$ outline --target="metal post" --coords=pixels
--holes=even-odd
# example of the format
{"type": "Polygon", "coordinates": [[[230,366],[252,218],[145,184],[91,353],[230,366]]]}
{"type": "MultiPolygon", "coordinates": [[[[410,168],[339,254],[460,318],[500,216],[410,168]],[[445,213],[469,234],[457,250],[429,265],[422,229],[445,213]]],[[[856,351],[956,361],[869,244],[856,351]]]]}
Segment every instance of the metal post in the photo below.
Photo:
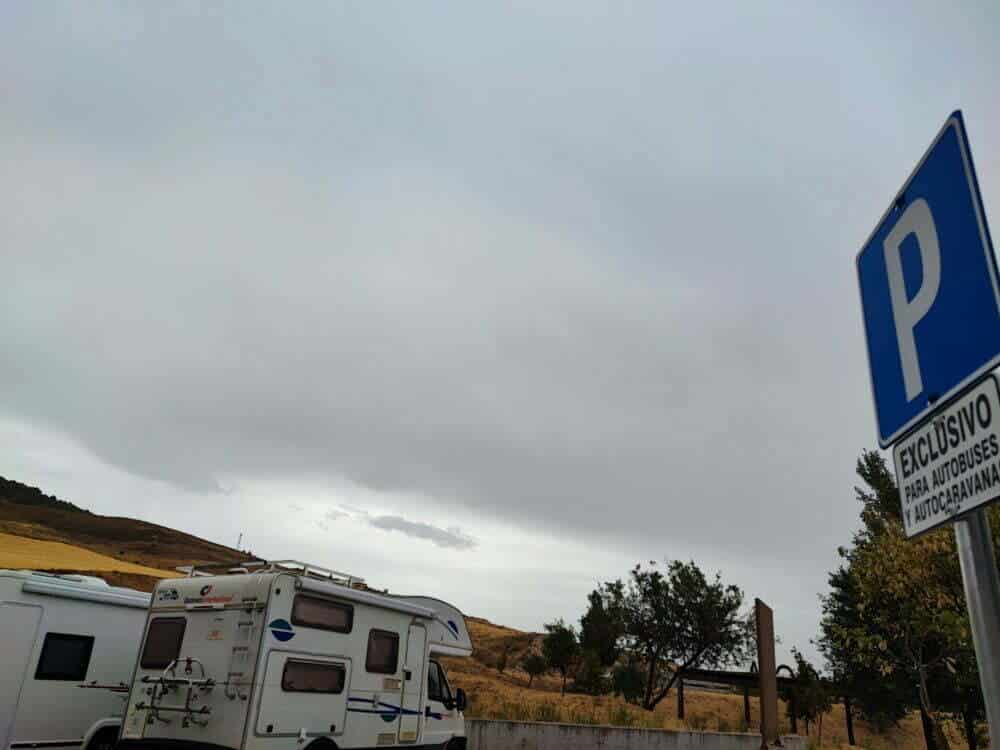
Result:
{"type": "Polygon", "coordinates": [[[985,509],[979,509],[954,523],[957,547],[972,630],[987,718],[990,730],[991,744],[1000,744],[1000,580],[985,509]]]}

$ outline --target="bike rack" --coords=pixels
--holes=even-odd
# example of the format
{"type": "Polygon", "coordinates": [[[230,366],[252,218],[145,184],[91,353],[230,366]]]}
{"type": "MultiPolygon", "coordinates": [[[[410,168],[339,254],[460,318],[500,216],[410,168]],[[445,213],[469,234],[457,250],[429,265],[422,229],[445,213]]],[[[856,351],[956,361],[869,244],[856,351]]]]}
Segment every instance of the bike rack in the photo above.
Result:
{"type": "Polygon", "coordinates": [[[208,723],[207,717],[212,711],[207,705],[197,709],[192,703],[197,691],[208,694],[217,684],[215,680],[207,676],[203,663],[196,658],[186,657],[173,660],[159,677],[143,676],[141,683],[152,686],[146,690],[150,696],[149,704],[141,702],[136,705],[137,709],[150,711],[148,722],[158,721],[169,724],[171,720],[160,715],[163,712],[182,712],[182,727],[186,728],[193,724],[203,727],[208,723]],[[159,703],[170,691],[176,691],[182,687],[186,687],[184,706],[170,706],[159,703]],[[176,669],[179,663],[184,663],[184,673],[188,677],[176,677],[176,669]],[[200,677],[191,677],[195,665],[200,669],[200,677]]]}

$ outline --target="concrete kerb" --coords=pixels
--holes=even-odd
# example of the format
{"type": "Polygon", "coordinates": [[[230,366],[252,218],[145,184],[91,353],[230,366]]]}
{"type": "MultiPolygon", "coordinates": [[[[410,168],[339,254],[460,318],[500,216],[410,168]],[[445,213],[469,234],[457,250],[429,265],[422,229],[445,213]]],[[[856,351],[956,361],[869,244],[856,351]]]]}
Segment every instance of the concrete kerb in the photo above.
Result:
{"type": "MultiPolygon", "coordinates": [[[[761,738],[759,734],[703,732],[537,722],[517,722],[476,719],[466,719],[469,750],[744,750],[761,750],[761,738]]],[[[807,750],[806,738],[795,736],[781,737],[783,747],[789,750],[807,750]]]]}

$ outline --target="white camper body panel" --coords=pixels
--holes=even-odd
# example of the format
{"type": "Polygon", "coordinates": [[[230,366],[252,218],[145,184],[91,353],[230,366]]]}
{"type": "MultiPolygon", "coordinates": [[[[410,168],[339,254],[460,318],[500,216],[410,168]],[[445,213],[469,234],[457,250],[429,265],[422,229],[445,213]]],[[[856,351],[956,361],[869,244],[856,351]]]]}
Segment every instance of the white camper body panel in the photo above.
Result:
{"type": "Polygon", "coordinates": [[[122,731],[122,750],[161,746],[242,750],[303,750],[318,741],[335,743],[336,748],[415,747],[464,747],[464,722],[440,668],[430,656],[446,636],[450,654],[471,654],[464,619],[456,608],[430,599],[394,597],[281,569],[270,568],[257,572],[163,580],[154,593],[122,731]]]}
{"type": "Polygon", "coordinates": [[[57,576],[27,571],[0,570],[0,729],[0,750],[27,748],[78,748],[105,719],[123,715],[125,694],[104,689],[79,687],[86,683],[126,686],[132,673],[150,596],[142,592],[109,586],[101,580],[80,576],[57,576]]]}

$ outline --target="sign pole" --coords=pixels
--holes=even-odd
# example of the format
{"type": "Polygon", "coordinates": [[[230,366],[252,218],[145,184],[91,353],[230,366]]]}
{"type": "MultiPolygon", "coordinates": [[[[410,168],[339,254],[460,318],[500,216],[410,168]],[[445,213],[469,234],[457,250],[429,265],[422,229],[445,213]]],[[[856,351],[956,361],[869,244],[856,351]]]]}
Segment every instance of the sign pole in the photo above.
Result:
{"type": "Polygon", "coordinates": [[[1000,740],[1000,581],[986,511],[981,508],[954,522],[956,540],[985,706],[992,744],[1000,740]]]}

